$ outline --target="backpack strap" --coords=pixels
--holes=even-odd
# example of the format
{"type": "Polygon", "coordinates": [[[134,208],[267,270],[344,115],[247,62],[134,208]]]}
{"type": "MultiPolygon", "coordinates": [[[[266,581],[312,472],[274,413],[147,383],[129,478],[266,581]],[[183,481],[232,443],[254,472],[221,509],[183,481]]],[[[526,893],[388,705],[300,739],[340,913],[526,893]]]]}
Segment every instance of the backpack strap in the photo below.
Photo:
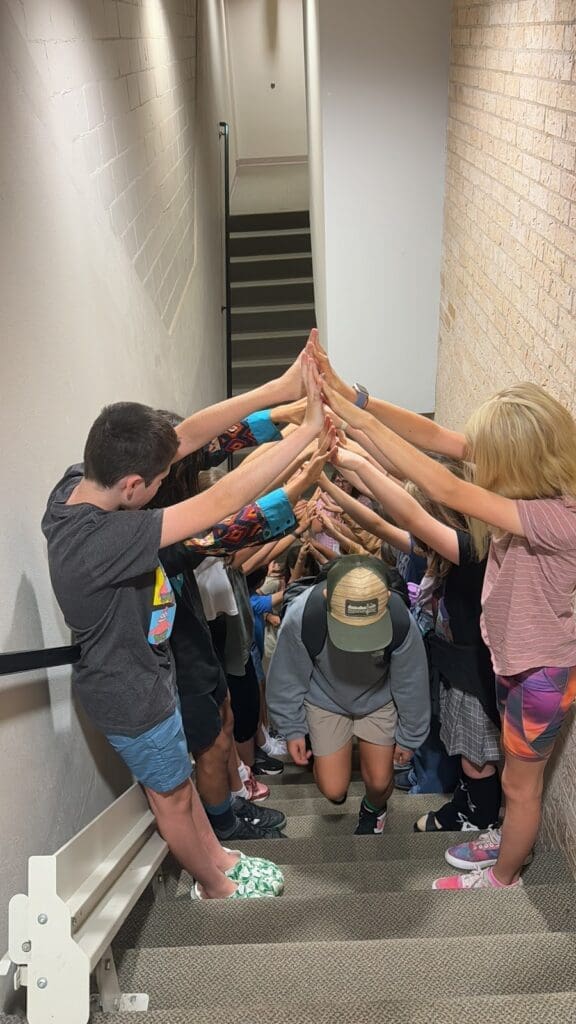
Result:
{"type": "MultiPolygon", "coordinates": [[[[301,638],[311,660],[315,661],[325,645],[327,636],[327,625],[326,602],[324,595],[326,584],[324,579],[312,587],[303,611],[301,631],[301,638]]],[[[388,605],[392,621],[393,631],[393,640],[385,652],[385,660],[388,665],[391,656],[396,649],[400,648],[406,639],[410,626],[410,615],[400,595],[391,591],[388,605]]]]}
{"type": "Polygon", "coordinates": [[[327,634],[326,600],[323,594],[327,583],[323,580],[312,587],[305,605],[302,618],[301,638],[311,660],[315,661],[325,645],[327,634]]]}

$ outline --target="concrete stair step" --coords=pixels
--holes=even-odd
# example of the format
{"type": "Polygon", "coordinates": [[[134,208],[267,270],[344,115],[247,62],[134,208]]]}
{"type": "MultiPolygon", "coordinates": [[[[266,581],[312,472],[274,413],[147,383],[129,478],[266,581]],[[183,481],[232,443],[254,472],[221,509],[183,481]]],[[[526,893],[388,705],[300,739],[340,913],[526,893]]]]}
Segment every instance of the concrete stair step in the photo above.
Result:
{"type": "MultiPolygon", "coordinates": [[[[227,946],[196,947],[192,957],[188,948],[170,947],[128,950],[118,955],[118,973],[123,991],[151,991],[151,1009],[183,1007],[235,1007],[252,1000],[257,990],[259,1002],[278,1007],[305,1005],[320,992],[326,1006],[350,1005],[381,999],[385,989],[387,999],[414,999],[414,993],[420,993],[418,1002],[428,1009],[431,996],[442,992],[444,998],[464,997],[472,1003],[476,996],[564,992],[576,986],[576,938],[573,934],[534,932],[528,934],[427,938],[320,942],[280,943],[273,945],[237,945],[232,956],[227,946]],[[248,965],[258,965],[256,972],[248,965]]],[[[495,916],[498,904],[507,894],[494,894],[495,916]]]]}
{"type": "Polygon", "coordinates": [[[233,310],[241,307],[274,306],[292,303],[300,304],[307,303],[314,303],[314,286],[311,278],[304,278],[291,281],[253,281],[233,284],[231,292],[233,310]]]}
{"type": "Polygon", "coordinates": [[[265,213],[235,214],[231,215],[229,222],[230,232],[236,232],[282,230],[303,228],[307,230],[310,226],[309,210],[299,210],[297,211],[269,212],[265,213]]]}
{"type": "MultiPolygon", "coordinates": [[[[453,999],[419,998],[401,1000],[393,999],[370,1001],[359,1000],[356,1004],[336,1005],[314,1002],[307,1002],[294,1007],[278,1004],[247,1003],[235,1006],[202,1008],[198,1007],[151,1011],[145,1015],[146,1024],[256,1024],[369,1024],[484,1024],[488,1021],[504,1021],[508,1024],[569,1024],[576,1019],[576,994],[571,992],[523,994],[465,997],[453,999]]],[[[114,1024],[134,1024],[134,1014],[114,1014],[114,1024]]],[[[97,1013],[90,1017],[94,1024],[109,1024],[110,1016],[97,1013]]],[[[0,1017],[0,1024],[22,1024],[21,1018],[5,1018],[0,1017]]]]}
{"type": "Polygon", "coordinates": [[[239,257],[296,254],[302,256],[311,252],[310,230],[302,230],[289,230],[283,233],[279,232],[273,232],[261,234],[243,234],[231,235],[229,245],[229,253],[232,258],[239,257]]]}
{"type": "Polygon", "coordinates": [[[139,904],[115,940],[115,948],[203,945],[370,939],[445,936],[485,935],[537,931],[571,931],[575,925],[574,886],[570,882],[555,886],[529,887],[507,895],[507,900],[499,902],[497,915],[494,911],[493,892],[476,892],[471,900],[467,892],[443,894],[432,891],[409,891],[308,897],[304,907],[299,896],[287,894],[277,900],[197,902],[185,897],[177,901],[157,900],[152,907],[139,904]]]}
{"type": "Polygon", "coordinates": [[[293,362],[306,343],[308,332],[304,331],[292,333],[288,332],[281,336],[273,333],[260,335],[256,337],[249,335],[239,335],[232,339],[232,355],[233,361],[255,361],[256,363],[268,360],[272,357],[281,358],[288,362],[293,362]]]}
{"type": "Polygon", "coordinates": [[[247,309],[239,311],[232,309],[232,331],[234,335],[244,332],[284,331],[303,330],[309,331],[316,323],[313,303],[304,303],[297,305],[273,306],[247,309]]]}
{"type": "Polygon", "coordinates": [[[311,278],[313,272],[311,255],[292,254],[287,256],[278,256],[237,258],[230,263],[230,277],[233,285],[240,282],[259,281],[271,279],[311,278]]]}

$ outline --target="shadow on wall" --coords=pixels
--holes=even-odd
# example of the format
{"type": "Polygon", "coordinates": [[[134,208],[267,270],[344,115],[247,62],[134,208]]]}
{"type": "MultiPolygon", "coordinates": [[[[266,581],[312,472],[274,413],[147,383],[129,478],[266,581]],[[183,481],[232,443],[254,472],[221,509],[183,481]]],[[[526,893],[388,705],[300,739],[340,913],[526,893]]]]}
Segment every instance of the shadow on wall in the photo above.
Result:
{"type": "MultiPolygon", "coordinates": [[[[21,720],[28,714],[45,710],[51,714],[52,732],[55,740],[68,736],[78,723],[95,765],[96,770],[116,797],[131,784],[131,775],[101,734],[93,728],[73,696],[69,669],[65,667],[47,672],[43,670],[10,678],[10,682],[3,686],[0,680],[0,727],[7,722],[21,720]]],[[[29,578],[24,573],[19,584],[13,611],[12,624],[4,642],[5,651],[44,649],[45,642],[36,594],[29,578]]]]}
{"type": "Polygon", "coordinates": [[[266,33],[269,50],[274,53],[276,51],[278,43],[278,0],[267,0],[266,5],[266,33]]]}

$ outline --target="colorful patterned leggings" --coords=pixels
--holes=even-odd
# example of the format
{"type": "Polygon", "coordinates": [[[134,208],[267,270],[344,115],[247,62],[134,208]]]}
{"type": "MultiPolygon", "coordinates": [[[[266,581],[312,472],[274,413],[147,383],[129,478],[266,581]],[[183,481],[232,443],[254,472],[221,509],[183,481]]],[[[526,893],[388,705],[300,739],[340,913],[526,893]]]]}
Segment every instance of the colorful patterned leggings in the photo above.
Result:
{"type": "Polygon", "coordinates": [[[502,741],[505,752],[519,759],[529,761],[544,761],[550,756],[556,738],[570,705],[576,700],[576,668],[542,667],[511,676],[496,676],[497,699],[502,721],[502,741]]]}

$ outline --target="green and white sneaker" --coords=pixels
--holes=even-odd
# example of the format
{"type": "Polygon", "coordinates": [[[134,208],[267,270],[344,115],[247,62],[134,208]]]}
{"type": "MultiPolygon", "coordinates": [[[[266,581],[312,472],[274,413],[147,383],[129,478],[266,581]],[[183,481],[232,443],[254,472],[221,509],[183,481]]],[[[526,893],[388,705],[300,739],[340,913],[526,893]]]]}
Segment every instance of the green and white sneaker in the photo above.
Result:
{"type": "Polygon", "coordinates": [[[262,892],[263,895],[279,896],[284,890],[284,877],[280,869],[274,863],[262,858],[247,856],[241,853],[238,862],[225,873],[229,878],[238,884],[245,883],[249,878],[257,882],[260,889],[268,889],[267,893],[262,892]]]}

